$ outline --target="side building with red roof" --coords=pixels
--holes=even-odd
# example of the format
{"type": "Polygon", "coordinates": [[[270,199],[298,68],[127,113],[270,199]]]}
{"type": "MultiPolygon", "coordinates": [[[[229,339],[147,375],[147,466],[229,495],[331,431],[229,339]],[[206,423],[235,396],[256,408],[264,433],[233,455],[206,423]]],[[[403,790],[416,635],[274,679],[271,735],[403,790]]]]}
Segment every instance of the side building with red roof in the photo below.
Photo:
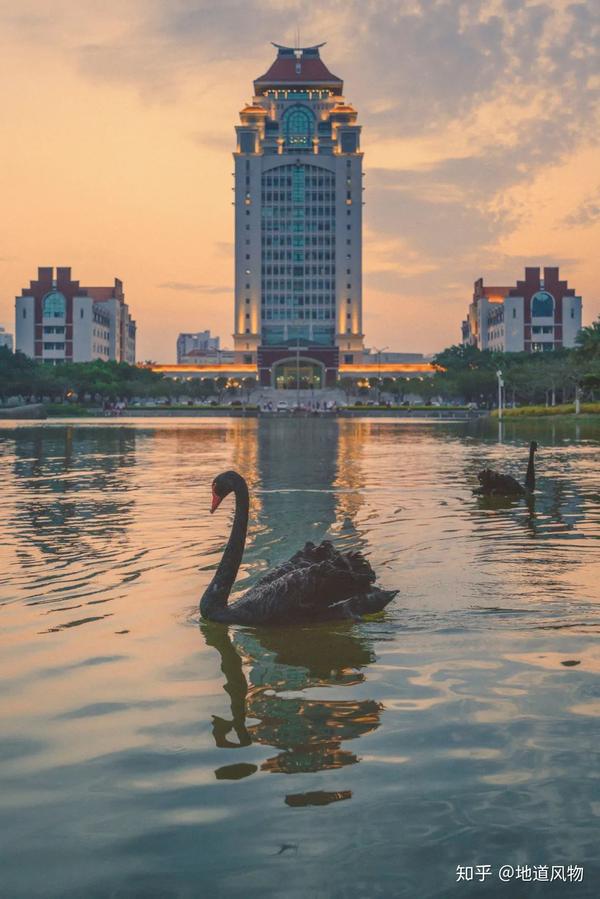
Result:
{"type": "Polygon", "coordinates": [[[548,352],[557,349],[573,347],[578,333],[582,326],[582,299],[566,281],[560,280],[558,267],[545,267],[542,274],[540,267],[525,267],[525,277],[513,286],[485,286],[482,277],[475,281],[473,296],[466,319],[462,323],[462,343],[486,350],[505,352],[548,352]]]}
{"type": "Polygon", "coordinates": [[[71,278],[71,267],[54,267],[39,267],[37,279],[32,281],[15,300],[15,327],[16,349],[37,360],[54,364],[62,362],[84,362],[96,359],[135,363],[136,355],[136,326],[125,300],[122,281],[115,278],[113,286],[85,287],[71,278]]]}

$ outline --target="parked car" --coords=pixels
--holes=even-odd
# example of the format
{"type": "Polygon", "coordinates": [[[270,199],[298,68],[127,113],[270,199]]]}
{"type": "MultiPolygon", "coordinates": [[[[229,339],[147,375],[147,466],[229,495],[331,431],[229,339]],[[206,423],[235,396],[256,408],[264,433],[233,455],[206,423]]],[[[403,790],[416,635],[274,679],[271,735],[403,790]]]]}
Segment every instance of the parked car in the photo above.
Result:
{"type": "Polygon", "coordinates": [[[287,401],[282,400],[277,403],[277,411],[280,412],[288,411],[289,407],[287,401]]]}

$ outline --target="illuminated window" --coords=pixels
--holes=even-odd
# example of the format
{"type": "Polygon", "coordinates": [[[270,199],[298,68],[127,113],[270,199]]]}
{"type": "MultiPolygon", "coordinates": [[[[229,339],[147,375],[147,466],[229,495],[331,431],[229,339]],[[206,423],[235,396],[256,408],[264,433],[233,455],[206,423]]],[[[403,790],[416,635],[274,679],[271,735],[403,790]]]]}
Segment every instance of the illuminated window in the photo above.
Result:
{"type": "Polygon", "coordinates": [[[308,111],[301,107],[295,107],[287,115],[285,121],[286,141],[289,146],[300,147],[309,147],[312,133],[312,117],[308,111]]]}
{"type": "Polygon", "coordinates": [[[532,317],[552,317],[554,313],[554,300],[551,294],[546,291],[539,291],[532,297],[532,317]]]}
{"type": "Polygon", "coordinates": [[[51,291],[43,298],[43,316],[46,318],[64,318],[66,311],[66,301],[64,295],[57,291],[51,291]]]}

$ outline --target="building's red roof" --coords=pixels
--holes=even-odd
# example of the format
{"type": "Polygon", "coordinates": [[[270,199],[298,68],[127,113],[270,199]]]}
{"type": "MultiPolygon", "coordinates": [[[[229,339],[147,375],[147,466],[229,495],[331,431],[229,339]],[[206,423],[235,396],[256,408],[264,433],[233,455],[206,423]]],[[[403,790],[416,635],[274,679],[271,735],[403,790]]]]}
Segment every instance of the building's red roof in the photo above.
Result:
{"type": "Polygon", "coordinates": [[[123,286],[121,281],[119,279],[115,279],[115,284],[112,286],[84,286],[83,289],[88,296],[92,297],[95,301],[100,302],[112,299],[118,299],[122,304],[124,301],[123,286]]]}
{"type": "Polygon", "coordinates": [[[86,291],[87,295],[98,301],[108,300],[114,298],[114,287],[85,287],[84,290],[86,291]]]}
{"type": "Polygon", "coordinates": [[[342,80],[328,70],[320,57],[318,47],[314,47],[297,49],[278,46],[278,54],[275,60],[265,74],[256,79],[254,83],[256,88],[264,88],[268,86],[284,86],[307,85],[322,86],[332,89],[336,94],[341,94],[343,85],[342,80]]]}

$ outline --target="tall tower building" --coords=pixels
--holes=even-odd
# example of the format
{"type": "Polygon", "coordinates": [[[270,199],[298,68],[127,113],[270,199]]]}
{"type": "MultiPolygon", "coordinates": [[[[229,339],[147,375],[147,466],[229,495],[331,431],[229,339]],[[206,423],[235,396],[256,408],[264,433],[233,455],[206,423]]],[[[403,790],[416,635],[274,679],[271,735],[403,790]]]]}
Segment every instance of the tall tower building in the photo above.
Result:
{"type": "Polygon", "coordinates": [[[330,72],[320,57],[320,46],[293,48],[276,45],[277,57],[266,73],[255,80],[253,102],[241,109],[235,154],[235,349],[238,362],[257,363],[261,385],[283,387],[295,384],[299,367],[303,384],[315,387],[335,384],[339,363],[360,363],[363,349],[362,310],[362,156],[357,111],[342,98],[343,81],[330,72]]]}

